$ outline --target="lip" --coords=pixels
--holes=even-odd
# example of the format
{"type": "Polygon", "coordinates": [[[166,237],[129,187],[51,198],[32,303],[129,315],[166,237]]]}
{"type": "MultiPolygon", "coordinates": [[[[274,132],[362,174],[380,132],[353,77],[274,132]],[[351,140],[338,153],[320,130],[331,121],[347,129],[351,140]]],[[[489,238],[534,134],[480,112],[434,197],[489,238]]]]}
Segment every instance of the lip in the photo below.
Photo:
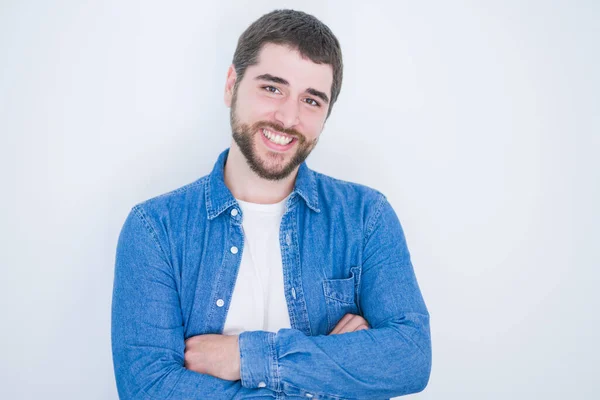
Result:
{"type": "Polygon", "coordinates": [[[282,151],[280,152],[286,151],[293,147],[297,140],[297,138],[280,132],[271,130],[272,129],[264,128],[260,128],[258,132],[266,146],[271,149],[277,151],[282,151]],[[280,135],[293,140],[286,145],[281,145],[274,143],[267,139],[263,133],[263,129],[270,131],[272,133],[280,135]]]}

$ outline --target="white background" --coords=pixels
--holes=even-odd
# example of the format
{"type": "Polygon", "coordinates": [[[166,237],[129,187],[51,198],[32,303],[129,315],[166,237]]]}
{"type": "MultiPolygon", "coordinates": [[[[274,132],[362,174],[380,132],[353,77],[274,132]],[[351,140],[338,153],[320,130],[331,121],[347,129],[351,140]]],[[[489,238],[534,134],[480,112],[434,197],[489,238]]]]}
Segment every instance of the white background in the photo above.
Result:
{"type": "Polygon", "coordinates": [[[220,152],[230,144],[229,113],[223,102],[224,79],[240,33],[255,19],[274,8],[291,7],[314,14],[332,29],[342,44],[345,68],[342,92],[316,149],[307,161],[310,167],[326,174],[375,187],[387,195],[403,223],[417,276],[431,315],[433,366],[429,386],[415,399],[591,399],[599,390],[599,284],[600,162],[599,73],[600,5],[597,1],[423,2],[293,1],[211,2],[189,1],[0,1],[0,5],[1,261],[0,399],[116,399],[110,342],[110,313],[116,240],[125,218],[133,204],[191,182],[208,173],[220,152]]]}

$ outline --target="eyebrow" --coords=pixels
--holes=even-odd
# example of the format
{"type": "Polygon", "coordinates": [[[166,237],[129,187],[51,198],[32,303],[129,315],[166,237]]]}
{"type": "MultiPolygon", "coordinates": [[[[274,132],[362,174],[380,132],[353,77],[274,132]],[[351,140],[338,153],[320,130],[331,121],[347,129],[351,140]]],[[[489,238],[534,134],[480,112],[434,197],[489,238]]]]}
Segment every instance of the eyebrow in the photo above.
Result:
{"type": "MultiPolygon", "coordinates": [[[[284,85],[289,87],[289,82],[283,78],[271,75],[267,73],[268,74],[263,74],[258,76],[253,79],[260,80],[272,82],[284,85]]],[[[329,99],[327,95],[323,92],[312,88],[308,88],[304,91],[314,96],[319,98],[327,104],[329,104],[329,99]]]]}

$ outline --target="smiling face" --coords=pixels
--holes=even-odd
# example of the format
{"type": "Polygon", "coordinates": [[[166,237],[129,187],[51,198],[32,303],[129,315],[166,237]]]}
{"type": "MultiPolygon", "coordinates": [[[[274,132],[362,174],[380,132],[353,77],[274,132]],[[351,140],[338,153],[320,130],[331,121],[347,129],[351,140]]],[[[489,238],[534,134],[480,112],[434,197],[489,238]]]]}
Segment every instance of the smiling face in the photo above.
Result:
{"type": "Polygon", "coordinates": [[[231,108],[230,117],[233,138],[252,170],[263,179],[278,180],[286,178],[305,160],[316,145],[326,120],[333,77],[332,66],[325,64],[317,64],[301,57],[300,53],[286,46],[266,43],[259,52],[258,63],[247,68],[242,79],[233,90],[236,79],[235,69],[231,66],[228,72],[225,96],[225,103],[231,108]]]}

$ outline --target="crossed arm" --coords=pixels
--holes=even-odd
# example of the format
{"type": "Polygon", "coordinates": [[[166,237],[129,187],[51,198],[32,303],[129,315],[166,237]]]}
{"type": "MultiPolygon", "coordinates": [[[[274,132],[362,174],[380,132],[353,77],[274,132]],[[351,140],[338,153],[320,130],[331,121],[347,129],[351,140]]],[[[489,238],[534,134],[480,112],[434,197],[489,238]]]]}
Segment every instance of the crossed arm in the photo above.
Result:
{"type": "MultiPolygon", "coordinates": [[[[241,379],[240,372],[240,362],[239,335],[204,334],[191,337],[185,341],[184,361],[184,365],[186,369],[225,380],[236,381],[241,379]]],[[[330,334],[339,334],[368,329],[368,323],[365,319],[358,315],[350,314],[346,314],[336,325],[330,334]]]]}
{"type": "Polygon", "coordinates": [[[372,222],[364,243],[359,300],[362,314],[371,327],[341,334],[307,336],[297,329],[281,329],[276,333],[263,331],[243,332],[238,336],[215,339],[210,336],[185,342],[179,297],[168,256],[164,253],[153,228],[134,207],[122,228],[117,249],[112,309],[112,339],[114,368],[120,399],[213,399],[272,398],[273,392],[323,399],[382,399],[420,391],[427,385],[431,366],[431,349],[428,313],[418,287],[400,224],[390,205],[382,198],[376,221],[372,222]],[[212,355],[222,347],[227,352],[216,371],[212,370],[213,363],[205,363],[203,373],[194,370],[203,357],[194,354],[212,355]],[[232,340],[225,347],[216,340],[232,340]]]}

